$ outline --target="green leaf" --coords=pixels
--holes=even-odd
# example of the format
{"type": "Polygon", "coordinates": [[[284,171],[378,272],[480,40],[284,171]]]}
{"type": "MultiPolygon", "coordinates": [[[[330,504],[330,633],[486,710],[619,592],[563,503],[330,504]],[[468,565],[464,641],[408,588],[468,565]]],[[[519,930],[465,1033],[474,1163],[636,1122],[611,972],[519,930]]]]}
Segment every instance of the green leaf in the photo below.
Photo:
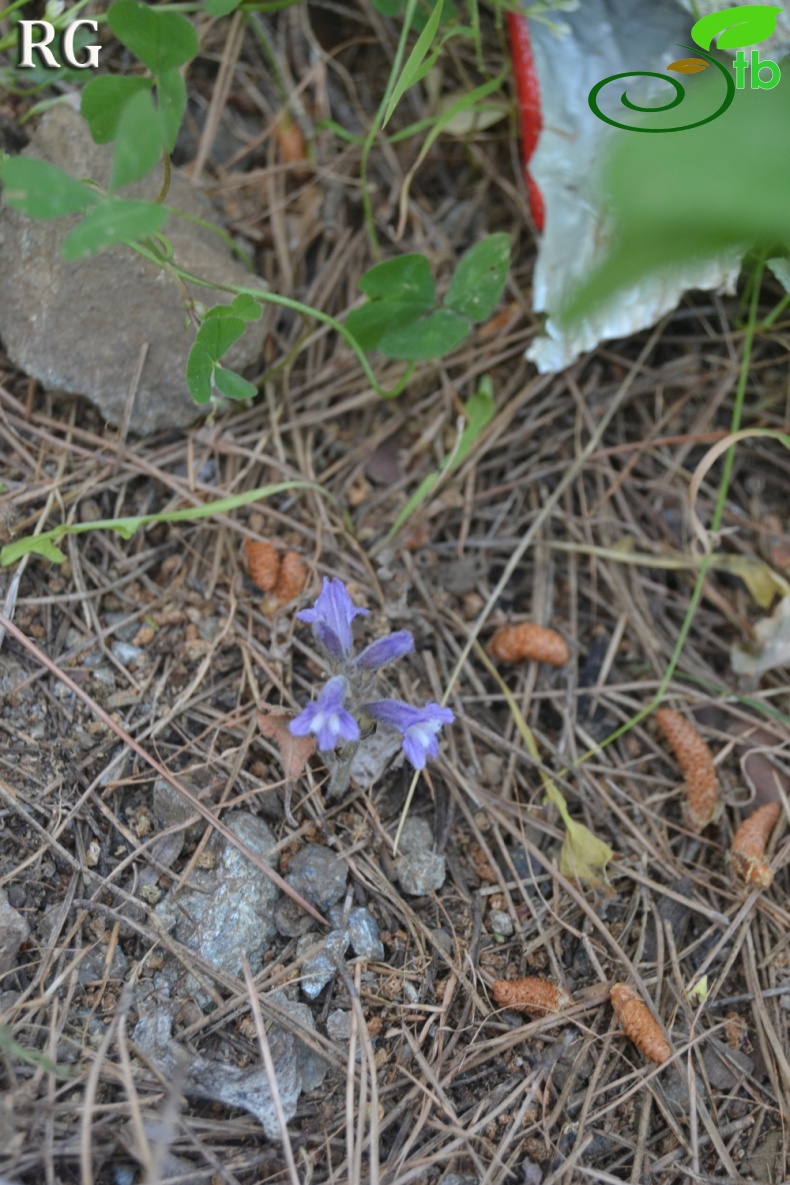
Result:
{"type": "Polygon", "coordinates": [[[94,205],[101,199],[96,191],[49,163],[19,155],[4,159],[0,171],[4,187],[3,198],[5,204],[33,218],[46,220],[83,211],[94,205]]]}
{"type": "Polygon", "coordinates": [[[145,176],[156,166],[162,155],[162,135],[159,116],[154,106],[151,93],[140,91],[128,101],[122,111],[116,129],[116,138],[110,182],[110,189],[116,190],[139,180],[145,176]]]}
{"type": "Polygon", "coordinates": [[[717,12],[713,12],[697,21],[691,29],[691,36],[695,43],[705,50],[710,50],[713,39],[717,37],[717,46],[719,50],[738,48],[752,45],[760,42],[771,36],[775,30],[778,14],[783,10],[779,7],[766,5],[741,5],[717,12]]]}
{"type": "Polygon", "coordinates": [[[218,362],[225,353],[243,334],[245,330],[245,322],[240,318],[233,316],[215,316],[206,318],[198,331],[196,342],[206,351],[213,362],[218,362]]]}
{"type": "Polygon", "coordinates": [[[240,318],[249,323],[253,323],[259,320],[262,314],[262,308],[261,303],[251,296],[244,293],[239,293],[227,308],[232,315],[240,318]]]}
{"type": "Polygon", "coordinates": [[[425,310],[432,308],[436,301],[436,290],[428,261],[423,254],[408,254],[377,265],[364,274],[359,282],[359,289],[370,298],[397,299],[418,304],[425,310]]]}
{"type": "Polygon", "coordinates": [[[491,316],[502,295],[508,272],[510,244],[510,235],[503,233],[488,235],[464,254],[458,265],[444,300],[444,305],[475,322],[485,321],[491,316]]]}
{"type": "Polygon", "coordinates": [[[452,471],[460,465],[469,453],[494,415],[495,407],[493,396],[493,385],[489,376],[483,376],[478,388],[465,405],[465,411],[468,422],[455,449],[442,463],[439,469],[426,477],[398,515],[387,535],[388,542],[427,498],[439,480],[443,473],[452,471]]]}
{"type": "Polygon", "coordinates": [[[172,153],[186,108],[187,98],[186,84],[178,70],[172,69],[164,72],[157,80],[157,96],[161,138],[161,144],[167,153],[172,153]]]}
{"type": "Polygon", "coordinates": [[[439,309],[423,319],[385,336],[379,343],[379,350],[390,359],[416,361],[427,360],[444,356],[457,347],[469,334],[471,327],[469,320],[448,309],[439,309]]]}
{"type": "Polygon", "coordinates": [[[467,402],[464,409],[467,417],[468,423],[462,435],[461,440],[453,458],[453,467],[457,467],[465,460],[471,449],[493,417],[495,410],[495,405],[493,395],[493,385],[489,376],[483,376],[477,389],[467,402]]]}
{"type": "Polygon", "coordinates": [[[210,402],[212,394],[212,378],[215,366],[215,361],[204,347],[197,340],[191,348],[188,358],[186,370],[187,385],[194,401],[200,405],[204,405],[210,402]]]}
{"type": "Polygon", "coordinates": [[[100,144],[108,143],[114,139],[123,109],[132,97],[141,91],[150,91],[153,84],[151,80],[146,78],[106,75],[89,80],[84,88],[81,103],[81,113],[88,123],[91,135],[95,143],[100,144]]]}
{"type": "Polygon", "coordinates": [[[397,330],[403,330],[414,323],[426,311],[421,304],[396,300],[375,300],[357,309],[351,311],[345,321],[345,327],[356,339],[361,349],[367,352],[377,349],[382,339],[390,333],[397,330]]]}
{"type": "Polygon", "coordinates": [[[233,371],[218,365],[214,368],[213,382],[219,392],[227,398],[241,400],[247,400],[255,397],[258,393],[256,386],[233,371]]]}
{"type": "Polygon", "coordinates": [[[196,33],[190,22],[179,13],[160,11],[136,0],[118,0],[109,8],[108,21],[115,36],[141,60],[154,75],[160,75],[191,60],[198,53],[198,42],[196,33]]]}
{"type": "Polygon", "coordinates": [[[162,229],[168,219],[170,211],[165,207],[155,203],[109,197],[83,218],[67,236],[62,247],[63,258],[70,261],[83,259],[117,243],[132,243],[153,234],[162,229]]]}
{"type": "MultiPolygon", "coordinates": [[[[563,325],[589,314],[648,275],[667,275],[680,264],[716,258],[726,251],[743,253],[752,246],[760,248],[790,241],[790,141],[786,135],[790,120],[790,87],[780,86],[768,91],[739,91],[735,102],[720,117],[702,127],[657,137],[636,134],[619,138],[603,178],[607,206],[613,211],[614,240],[606,259],[580,284],[576,283],[555,319],[563,325]]],[[[716,87],[710,87],[710,110],[716,107],[716,87]]]]}
{"type": "Polygon", "coordinates": [[[405,5],[405,0],[372,0],[373,7],[383,16],[390,17],[397,16],[403,9],[405,5]]]}
{"type": "Polygon", "coordinates": [[[225,514],[263,499],[296,490],[309,490],[330,498],[327,489],[313,483],[301,480],[292,480],[261,487],[214,501],[173,511],[82,523],[63,524],[43,534],[17,539],[0,549],[0,567],[7,566],[27,554],[38,554],[57,562],[63,562],[67,557],[54,546],[54,541],[68,535],[84,534],[97,530],[111,530],[128,540],[141,527],[152,524],[190,522],[225,514]]]}
{"type": "Polygon", "coordinates": [[[386,126],[403,94],[425,74],[423,66],[440,23],[442,10],[443,0],[438,0],[406,63],[390,97],[381,127],[386,126]]]}
{"type": "Polygon", "coordinates": [[[235,10],[239,7],[241,0],[204,0],[204,10],[211,16],[216,18],[226,15],[235,10]]]}

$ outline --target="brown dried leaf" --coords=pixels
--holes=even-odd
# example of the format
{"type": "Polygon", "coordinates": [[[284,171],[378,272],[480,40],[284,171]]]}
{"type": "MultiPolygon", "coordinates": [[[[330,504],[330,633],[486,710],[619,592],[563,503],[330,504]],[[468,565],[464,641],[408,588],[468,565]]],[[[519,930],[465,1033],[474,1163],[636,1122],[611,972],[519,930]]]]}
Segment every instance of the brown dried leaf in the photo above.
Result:
{"type": "Polygon", "coordinates": [[[280,750],[286,780],[291,781],[301,775],[309,759],[315,751],[316,741],[314,736],[299,737],[292,735],[288,729],[289,722],[295,718],[295,714],[278,707],[271,707],[267,705],[266,710],[258,713],[258,725],[263,735],[273,740],[280,750]]]}
{"type": "Polygon", "coordinates": [[[622,983],[615,983],[610,990],[610,998],[614,1012],[624,1032],[645,1057],[657,1064],[663,1064],[672,1056],[672,1050],[657,1021],[648,1007],[631,987],[622,983]]]}
{"type": "Polygon", "coordinates": [[[524,623],[519,625],[504,627],[496,631],[489,644],[488,651],[491,656],[502,662],[515,662],[525,660],[531,660],[559,667],[565,664],[570,657],[567,645],[562,637],[557,631],[530,623],[524,623]]]}
{"type": "Polygon", "coordinates": [[[710,750],[693,725],[678,712],[669,708],[660,708],[656,713],[657,726],[672,750],[685,779],[687,791],[685,812],[688,824],[695,831],[702,831],[715,817],[719,808],[719,783],[710,750]]]}
{"type": "Polygon", "coordinates": [[[691,57],[675,61],[667,66],[666,69],[672,71],[687,74],[691,74],[700,72],[708,67],[708,63],[702,59],[691,57]]]}
{"type": "Polygon", "coordinates": [[[554,1014],[572,1006],[574,1002],[573,998],[567,990],[559,987],[549,980],[539,977],[525,977],[521,978],[496,980],[492,986],[492,994],[496,1003],[503,1007],[515,1009],[539,1017],[554,1014]]]}

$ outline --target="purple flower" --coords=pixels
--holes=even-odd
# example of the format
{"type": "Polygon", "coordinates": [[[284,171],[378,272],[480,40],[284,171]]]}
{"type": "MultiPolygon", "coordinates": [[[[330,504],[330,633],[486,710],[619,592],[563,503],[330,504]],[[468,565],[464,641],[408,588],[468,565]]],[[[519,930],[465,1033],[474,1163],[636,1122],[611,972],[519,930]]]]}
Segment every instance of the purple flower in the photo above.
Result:
{"type": "Polygon", "coordinates": [[[324,579],[322,589],[313,607],[296,613],[299,620],[312,624],[315,637],[332,659],[339,661],[350,655],[352,642],[351,623],[356,616],[368,614],[368,610],[354,605],[341,579],[324,579]]]}
{"type": "Polygon", "coordinates": [[[424,769],[428,757],[437,757],[439,753],[437,734],[443,725],[454,722],[454,715],[451,710],[429,701],[423,708],[416,708],[396,700],[382,700],[364,705],[363,711],[375,720],[402,733],[404,754],[417,771],[424,769]]]}
{"type": "Polygon", "coordinates": [[[400,658],[414,649],[414,638],[408,630],[400,630],[376,641],[366,647],[358,656],[355,663],[357,667],[367,671],[374,671],[400,658]]]}
{"type": "Polygon", "coordinates": [[[359,725],[352,715],[343,707],[348,688],[346,680],[343,676],[336,676],[328,681],[319,695],[318,700],[308,705],[289,725],[289,730],[293,735],[300,736],[315,734],[320,751],[331,751],[341,742],[354,742],[360,739],[359,725]]]}

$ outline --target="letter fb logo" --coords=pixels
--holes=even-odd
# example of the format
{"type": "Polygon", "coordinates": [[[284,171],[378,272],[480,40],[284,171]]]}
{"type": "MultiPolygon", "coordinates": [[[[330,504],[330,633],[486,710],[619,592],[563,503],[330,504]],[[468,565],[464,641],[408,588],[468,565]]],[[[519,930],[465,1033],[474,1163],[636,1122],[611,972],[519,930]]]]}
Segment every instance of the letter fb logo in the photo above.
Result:
{"type": "MultiPolygon", "coordinates": [[[[685,97],[684,87],[675,79],[654,71],[635,71],[617,74],[600,81],[591,90],[588,97],[589,106],[597,117],[612,126],[625,130],[652,133],[678,132],[701,126],[719,117],[733,102],[736,91],[747,87],[746,76],[748,72],[750,89],[770,90],[778,84],[781,74],[778,64],[768,59],[761,60],[755,48],[748,59],[742,47],[751,46],[770,37],[775,29],[780,6],[759,5],[742,5],[711,13],[697,21],[691,29],[691,38],[700,49],[701,56],[672,61],[665,69],[682,74],[697,74],[712,66],[724,77],[725,95],[719,107],[710,115],[686,124],[668,128],[640,126],[624,123],[605,114],[597,104],[600,91],[611,82],[627,78],[657,78],[674,88],[675,97],[663,104],[651,107],[640,106],[628,99],[627,92],[621,93],[620,103],[630,111],[645,113],[663,112],[678,106],[685,97]],[[708,52],[715,37],[718,50],[738,49],[735,60],[731,63],[735,78],[726,67],[708,52]]],[[[681,46],[694,52],[694,46],[681,46]]]]}

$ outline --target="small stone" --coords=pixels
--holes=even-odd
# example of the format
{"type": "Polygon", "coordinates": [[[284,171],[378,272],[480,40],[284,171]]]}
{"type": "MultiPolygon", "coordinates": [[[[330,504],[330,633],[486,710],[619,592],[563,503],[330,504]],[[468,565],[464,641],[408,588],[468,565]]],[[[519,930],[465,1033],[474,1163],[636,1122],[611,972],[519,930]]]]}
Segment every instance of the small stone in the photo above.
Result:
{"type": "Polygon", "coordinates": [[[314,844],[307,844],[291,859],[286,880],[293,889],[313,904],[320,910],[324,910],[339,900],[345,892],[348,870],[346,863],[326,847],[314,844]]]}
{"type": "MultiPolygon", "coordinates": [[[[301,967],[301,986],[303,993],[314,1000],[337,973],[336,958],[343,958],[349,945],[349,941],[346,931],[336,930],[329,933],[321,947],[316,953],[303,961],[301,967]]],[[[297,945],[297,956],[315,944],[315,934],[308,934],[299,939],[297,945]]]]}
{"type": "Polygon", "coordinates": [[[10,971],[16,966],[17,953],[22,944],[28,939],[30,931],[26,921],[8,902],[8,898],[5,890],[0,890],[0,975],[10,971]]]}
{"type": "Polygon", "coordinates": [[[328,1015],[326,1024],[327,1034],[332,1040],[347,1044],[350,1038],[352,1023],[352,1012],[338,1008],[332,1010],[328,1015]]]}
{"type": "Polygon", "coordinates": [[[380,961],[384,959],[384,947],[379,935],[379,930],[376,920],[366,907],[358,907],[351,910],[347,925],[347,931],[353,951],[357,957],[380,961]]]}
{"type": "Polygon", "coordinates": [[[411,816],[406,821],[402,830],[399,846],[399,853],[408,854],[417,851],[430,850],[433,845],[433,833],[429,823],[423,817],[411,816]]]}
{"type": "Polygon", "coordinates": [[[162,892],[156,884],[146,884],[141,887],[139,896],[149,905],[154,907],[161,900],[162,892]]]}
{"type": "Polygon", "coordinates": [[[113,655],[122,665],[127,666],[137,662],[143,656],[144,652],[141,648],[130,643],[120,641],[116,641],[112,643],[110,648],[113,655]]]}
{"type": "Polygon", "coordinates": [[[402,831],[399,847],[399,854],[395,862],[396,873],[402,889],[409,894],[420,896],[438,889],[443,885],[446,875],[446,862],[444,857],[432,851],[433,835],[430,825],[425,819],[415,816],[407,819],[402,831]]]}
{"type": "Polygon", "coordinates": [[[503,910],[491,910],[488,919],[491,930],[506,937],[512,936],[514,930],[514,926],[513,921],[509,913],[503,910]]]}
{"type": "MultiPolygon", "coordinates": [[[[216,832],[209,845],[216,858],[216,869],[193,872],[187,887],[181,891],[171,890],[156,908],[156,914],[167,929],[172,931],[177,939],[209,963],[233,976],[241,975],[243,955],[255,969],[276,932],[272,920],[272,911],[279,893],[273,882],[236,847],[216,832]]],[[[265,861],[276,844],[275,837],[263,820],[247,812],[237,811],[224,816],[224,822],[243,843],[265,861]]],[[[189,989],[202,1004],[207,1004],[206,994],[190,976],[189,989]]]]}
{"type": "Polygon", "coordinates": [[[404,892],[417,896],[421,896],[441,888],[446,878],[446,862],[444,856],[430,851],[417,851],[408,856],[400,856],[396,862],[396,871],[399,883],[404,892]]]}
{"type": "MultiPolygon", "coordinates": [[[[154,814],[164,829],[170,827],[196,815],[196,811],[182,795],[164,779],[160,778],[154,782],[152,807],[154,814]]],[[[211,776],[205,769],[195,769],[178,775],[176,779],[202,801],[209,799],[214,786],[211,776]]],[[[208,824],[201,816],[185,830],[185,837],[193,842],[199,840],[208,824]]]]}
{"type": "MultiPolygon", "coordinates": [[[[293,1034],[302,1091],[312,1091],[321,1085],[329,1069],[329,1063],[322,1057],[305,1041],[298,1036],[298,1029],[294,1029],[293,1034]]],[[[303,1029],[313,1032],[317,1031],[311,1008],[299,1000],[292,1000],[282,992],[275,992],[268,998],[275,1003],[303,1029]]],[[[284,1032],[275,1020],[272,1029],[284,1032]]]]}

